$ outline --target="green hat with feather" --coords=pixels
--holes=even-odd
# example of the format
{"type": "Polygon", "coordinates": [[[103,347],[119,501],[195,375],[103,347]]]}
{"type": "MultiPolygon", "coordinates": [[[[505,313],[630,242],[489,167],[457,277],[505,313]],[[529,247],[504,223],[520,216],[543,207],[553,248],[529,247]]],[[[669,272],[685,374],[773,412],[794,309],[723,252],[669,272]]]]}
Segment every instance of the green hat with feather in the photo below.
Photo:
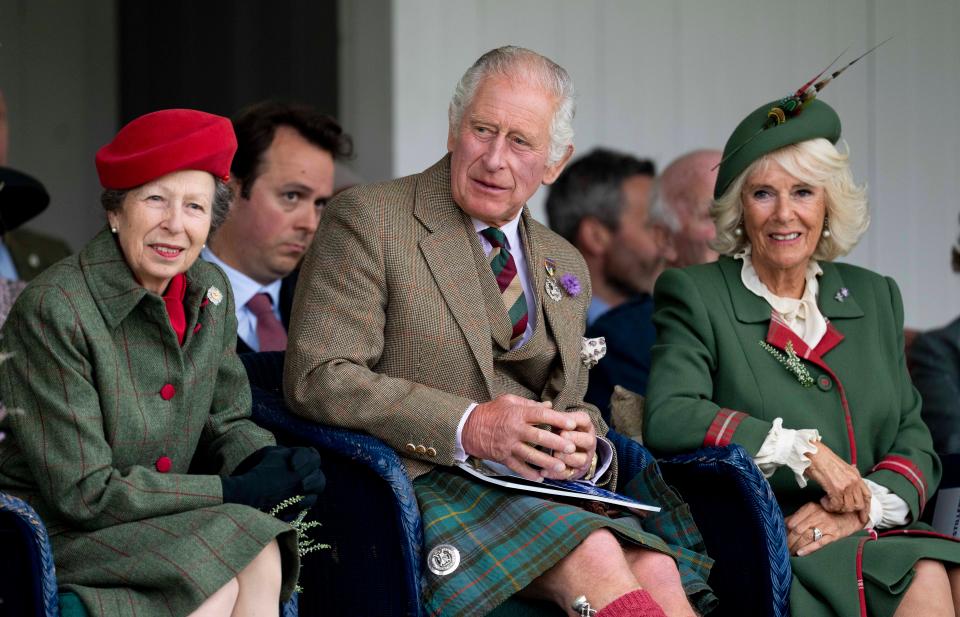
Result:
{"type": "Polygon", "coordinates": [[[771,116],[784,104],[784,100],[773,101],[759,107],[747,116],[736,128],[728,140],[724,149],[713,196],[720,199],[733,181],[755,161],[771,152],[796,143],[822,137],[836,144],[841,134],[841,123],[838,115],[830,106],[817,98],[805,103],[801,112],[777,124],[770,120],[771,116]]]}

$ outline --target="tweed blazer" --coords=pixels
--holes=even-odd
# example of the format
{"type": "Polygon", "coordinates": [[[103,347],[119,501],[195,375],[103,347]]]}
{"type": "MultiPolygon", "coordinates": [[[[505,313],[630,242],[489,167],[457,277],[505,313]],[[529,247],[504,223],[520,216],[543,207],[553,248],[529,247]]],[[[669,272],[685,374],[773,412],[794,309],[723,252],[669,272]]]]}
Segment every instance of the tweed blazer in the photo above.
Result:
{"type": "MultiPolygon", "coordinates": [[[[825,443],[839,456],[857,467],[863,476],[885,486],[905,500],[915,521],[940,480],[941,470],[929,432],[921,418],[921,400],[907,373],[904,354],[902,300],[894,280],[851,265],[823,262],[817,304],[829,322],[826,335],[812,350],[773,314],[769,305],[741,284],[741,262],[725,256],[715,263],[664,272],[656,283],[654,323],[657,331],[643,427],[645,443],[655,451],[670,453],[735,442],[756,454],[778,416],[786,428],[818,428],[825,443]],[[790,342],[814,383],[806,388],[761,342],[783,352],[790,342]]],[[[821,497],[822,491],[813,481],[801,490],[789,469],[780,468],[770,482],[785,512],[821,497]]]]}
{"type": "MultiPolygon", "coordinates": [[[[221,270],[199,259],[186,273],[188,284],[185,299],[187,333],[182,347],[170,325],[163,298],[137,284],[112,234],[105,228],[78,254],[41,273],[19,296],[3,329],[0,349],[12,355],[0,365],[0,400],[18,411],[4,419],[9,438],[0,443],[0,489],[25,499],[38,511],[49,529],[60,585],[77,592],[93,614],[165,615],[190,612],[247,564],[272,539],[291,530],[284,522],[246,506],[223,504],[220,478],[256,449],[274,443],[273,436],[249,421],[250,395],[244,368],[235,354],[236,320],[228,281],[221,270]],[[158,462],[169,458],[169,471],[158,462]]],[[[285,556],[287,593],[296,581],[296,552],[285,556]]]]}
{"type": "MultiPolygon", "coordinates": [[[[498,396],[491,325],[480,280],[493,274],[488,267],[478,269],[470,234],[475,233],[471,221],[454,202],[450,190],[449,155],[423,173],[372,186],[354,188],[338,195],[326,209],[302,268],[294,302],[284,381],[286,400],[295,413],[311,420],[365,431],[385,441],[403,456],[409,473],[414,479],[437,465],[453,465],[457,426],[470,403],[488,401],[498,396]]],[[[522,223],[532,287],[539,296],[546,282],[545,258],[555,260],[557,274],[572,273],[580,279],[584,290],[574,298],[566,294],[560,302],[540,299],[546,322],[536,327],[550,327],[560,354],[547,384],[559,394],[552,398],[555,410],[585,410],[593,417],[599,436],[607,431],[596,408],[583,402],[588,373],[579,356],[590,289],[586,264],[573,246],[533,219],[525,208],[522,223]]]]}

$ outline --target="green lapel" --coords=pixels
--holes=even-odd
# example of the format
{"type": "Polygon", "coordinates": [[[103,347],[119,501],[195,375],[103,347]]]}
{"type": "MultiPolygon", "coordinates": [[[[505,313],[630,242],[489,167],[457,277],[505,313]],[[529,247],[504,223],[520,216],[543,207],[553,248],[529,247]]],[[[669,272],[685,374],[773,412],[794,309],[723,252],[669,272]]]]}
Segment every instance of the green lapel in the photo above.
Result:
{"type": "MultiPolygon", "coordinates": [[[[148,296],[154,298],[150,311],[159,311],[156,316],[166,318],[166,310],[160,297],[149,292],[136,281],[112,233],[105,226],[79,254],[80,267],[98,309],[110,330],[114,329],[148,296]]],[[[223,300],[230,290],[219,289],[218,284],[222,286],[221,279],[216,276],[217,268],[198,259],[186,272],[188,286],[185,298],[187,329],[184,347],[192,336],[210,288],[217,288],[223,300]]]]}

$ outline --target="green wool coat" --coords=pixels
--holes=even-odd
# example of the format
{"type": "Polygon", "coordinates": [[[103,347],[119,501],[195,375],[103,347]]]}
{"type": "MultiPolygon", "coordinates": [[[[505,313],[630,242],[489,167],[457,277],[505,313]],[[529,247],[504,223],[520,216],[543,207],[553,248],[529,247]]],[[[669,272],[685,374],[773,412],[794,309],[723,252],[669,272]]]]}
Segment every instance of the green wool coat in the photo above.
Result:
{"type": "Polygon", "coordinates": [[[23,290],[3,327],[0,349],[12,355],[0,365],[0,396],[7,407],[19,410],[4,421],[9,438],[0,444],[0,489],[26,500],[39,512],[49,530],[60,589],[76,592],[92,615],[170,616],[188,614],[241,570],[275,537],[280,541],[284,563],[284,597],[290,595],[299,569],[294,534],[287,524],[257,510],[237,504],[223,504],[220,479],[249,454],[275,441],[271,435],[248,420],[251,402],[245,372],[235,353],[236,321],[229,281],[221,270],[199,259],[186,273],[188,284],[185,299],[187,334],[181,347],[169,322],[163,299],[137,284],[112,235],[105,228],[77,255],[48,269],[23,290]],[[169,459],[171,469],[162,473],[162,457],[169,459]]]}
{"type": "MultiPolygon", "coordinates": [[[[773,314],[768,303],[742,286],[741,262],[724,256],[718,262],[664,273],[656,284],[654,322],[658,331],[647,395],[644,429],[645,444],[662,454],[689,451],[700,447],[738,443],[755,456],[777,417],[787,429],[817,428],[828,447],[858,468],[862,476],[888,488],[908,503],[914,521],[939,482],[941,471],[928,430],[920,417],[921,399],[911,384],[904,360],[902,299],[893,280],[854,266],[822,262],[818,306],[829,322],[825,338],[812,351],[773,314]],[[806,387],[761,344],[762,340],[783,352],[790,341],[814,383],[806,387]]],[[[960,543],[938,538],[923,524],[915,524],[903,529],[862,532],[831,544],[806,557],[792,559],[794,580],[791,596],[792,614],[806,616],[892,615],[912,577],[912,565],[923,556],[960,563],[960,543]],[[859,580],[865,581],[865,592],[858,592],[859,580]]],[[[769,479],[785,515],[824,494],[814,481],[800,490],[790,470],[783,466],[769,479]]]]}

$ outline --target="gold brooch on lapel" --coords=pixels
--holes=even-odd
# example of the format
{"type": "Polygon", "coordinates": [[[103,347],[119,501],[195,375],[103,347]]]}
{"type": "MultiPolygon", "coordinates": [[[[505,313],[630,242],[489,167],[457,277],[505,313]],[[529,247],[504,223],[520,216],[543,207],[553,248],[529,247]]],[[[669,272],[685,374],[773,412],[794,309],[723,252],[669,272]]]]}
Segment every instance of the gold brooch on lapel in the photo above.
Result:
{"type": "Polygon", "coordinates": [[[789,371],[795,375],[801,385],[806,388],[810,387],[815,383],[809,371],[795,351],[792,342],[788,341],[785,348],[786,352],[786,356],[777,349],[765,341],[760,341],[760,345],[766,350],[789,371]]]}
{"type": "Polygon", "coordinates": [[[222,292],[215,286],[212,286],[208,289],[206,298],[215,305],[219,305],[223,298],[222,292]]]}
{"type": "Polygon", "coordinates": [[[607,349],[605,337],[601,337],[591,338],[583,337],[580,355],[581,362],[588,370],[594,366],[605,356],[607,349]]]}

